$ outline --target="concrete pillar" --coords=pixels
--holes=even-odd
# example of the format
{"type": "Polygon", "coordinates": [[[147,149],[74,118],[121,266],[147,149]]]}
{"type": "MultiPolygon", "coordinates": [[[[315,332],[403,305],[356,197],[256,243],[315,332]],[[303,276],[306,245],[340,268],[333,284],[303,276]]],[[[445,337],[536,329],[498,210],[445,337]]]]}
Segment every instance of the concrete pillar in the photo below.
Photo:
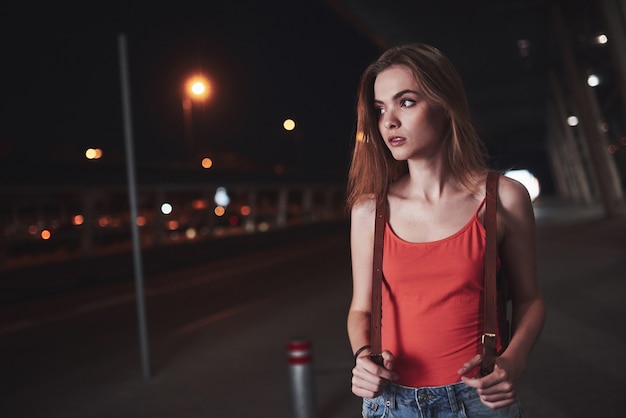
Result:
{"type": "Polygon", "coordinates": [[[626,0],[601,0],[600,5],[600,12],[606,29],[608,40],[608,46],[618,88],[621,99],[621,107],[624,119],[626,121],[626,31],[625,27],[626,23],[626,0]]]}
{"type": "MultiPolygon", "coordinates": [[[[568,199],[577,199],[567,180],[568,177],[561,157],[562,153],[559,146],[560,138],[557,137],[558,133],[553,129],[549,129],[547,144],[547,150],[557,193],[557,195],[568,199]]],[[[550,125],[554,125],[554,122],[549,121],[550,125]]]]}
{"type": "Polygon", "coordinates": [[[557,117],[553,115],[547,119],[547,142],[546,147],[548,154],[551,169],[555,184],[556,191],[558,196],[568,199],[575,198],[575,194],[568,180],[568,174],[565,162],[565,152],[563,148],[562,134],[557,128],[557,117]]]}
{"type": "MultiPolygon", "coordinates": [[[[617,202],[622,202],[624,195],[621,180],[616,166],[616,162],[612,154],[608,150],[609,144],[609,140],[605,132],[598,130],[598,140],[602,143],[601,153],[599,153],[600,159],[600,163],[605,166],[609,176],[609,184],[613,189],[614,196],[617,202]]],[[[604,121],[597,98],[596,94],[590,94],[589,106],[594,115],[594,119],[598,121],[598,126],[604,121]]]]}
{"type": "Polygon", "coordinates": [[[574,103],[577,110],[580,124],[587,143],[589,154],[596,177],[604,209],[604,213],[607,218],[615,218],[620,214],[619,207],[621,200],[615,193],[614,178],[606,164],[606,159],[602,154],[608,152],[600,132],[600,123],[590,105],[593,101],[593,93],[587,85],[584,78],[578,68],[568,37],[567,31],[558,5],[553,6],[553,18],[556,36],[568,82],[571,89],[574,103]]]}
{"type": "Polygon", "coordinates": [[[593,197],[590,186],[590,179],[586,174],[584,161],[571,128],[566,121],[568,116],[563,95],[563,90],[559,81],[554,72],[550,73],[550,81],[553,94],[554,111],[553,118],[555,124],[554,129],[558,132],[556,140],[560,142],[558,147],[566,172],[566,177],[565,181],[569,183],[572,197],[587,204],[592,203],[593,197]]]}

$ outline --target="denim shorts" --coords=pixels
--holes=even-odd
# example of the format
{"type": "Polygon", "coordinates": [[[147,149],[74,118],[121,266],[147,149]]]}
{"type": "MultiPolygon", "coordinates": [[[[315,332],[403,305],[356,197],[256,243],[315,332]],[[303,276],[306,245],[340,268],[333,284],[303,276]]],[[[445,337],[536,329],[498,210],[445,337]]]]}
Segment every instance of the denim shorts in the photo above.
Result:
{"type": "Polygon", "coordinates": [[[363,398],[362,418],[497,418],[517,418],[522,417],[520,407],[517,401],[509,406],[493,410],[482,403],[475,389],[460,382],[455,384],[435,387],[412,388],[393,384],[387,385],[381,395],[373,399],[363,398]]]}

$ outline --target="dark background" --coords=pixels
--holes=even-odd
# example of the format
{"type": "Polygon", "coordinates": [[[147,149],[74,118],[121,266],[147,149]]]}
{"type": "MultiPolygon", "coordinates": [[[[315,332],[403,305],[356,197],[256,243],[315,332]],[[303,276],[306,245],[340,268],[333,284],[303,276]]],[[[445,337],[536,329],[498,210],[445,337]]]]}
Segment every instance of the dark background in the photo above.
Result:
{"type": "Polygon", "coordinates": [[[29,2],[3,4],[0,15],[2,128],[0,132],[1,182],[70,183],[77,181],[75,174],[99,169],[91,178],[122,178],[124,156],[118,50],[118,37],[122,32],[127,38],[131,77],[135,151],[141,181],[160,175],[175,177],[189,167],[189,151],[185,148],[182,106],[183,84],[189,75],[202,71],[211,78],[213,95],[204,105],[193,105],[194,156],[210,155],[216,162],[214,173],[228,166],[231,172],[271,172],[279,165],[312,178],[343,179],[347,170],[355,121],[355,99],[359,78],[364,68],[388,46],[406,42],[428,42],[442,49],[457,67],[465,83],[475,124],[488,146],[495,169],[528,168],[540,179],[543,193],[552,193],[553,187],[545,144],[550,93],[548,74],[553,69],[563,79],[563,71],[553,33],[552,12],[555,5],[561,8],[581,67],[602,75],[604,84],[595,89],[610,124],[619,125],[619,107],[607,51],[591,42],[602,29],[597,2],[590,0],[559,1],[519,0],[502,2],[498,0],[420,2],[401,0],[385,2],[341,0],[281,0],[267,2],[249,1],[180,1],[166,5],[143,1],[123,2],[92,2],[80,4],[29,2]],[[83,152],[90,147],[103,148],[103,160],[86,162],[83,152]],[[296,120],[297,130],[288,133],[281,126],[286,117],[296,120]],[[530,42],[526,52],[519,50],[519,40],[530,42]]]}
{"type": "Polygon", "coordinates": [[[308,165],[314,170],[330,170],[342,174],[346,169],[355,117],[354,108],[358,81],[363,68],[379,54],[379,49],[327,5],[320,1],[298,2],[179,2],[165,7],[146,2],[136,2],[125,5],[110,3],[86,3],[78,7],[53,4],[33,8],[30,4],[9,6],[2,15],[2,103],[3,127],[0,132],[1,156],[6,163],[20,161],[31,169],[57,162],[69,164],[83,159],[87,147],[101,147],[105,155],[99,164],[124,159],[118,49],[118,34],[124,33],[127,39],[130,68],[136,157],[139,163],[183,161],[185,157],[182,99],[182,87],[186,78],[196,72],[208,74],[213,86],[213,94],[205,104],[193,107],[194,139],[198,152],[230,154],[250,163],[308,165]],[[297,122],[296,132],[286,132],[281,124],[288,117],[297,122]]]}

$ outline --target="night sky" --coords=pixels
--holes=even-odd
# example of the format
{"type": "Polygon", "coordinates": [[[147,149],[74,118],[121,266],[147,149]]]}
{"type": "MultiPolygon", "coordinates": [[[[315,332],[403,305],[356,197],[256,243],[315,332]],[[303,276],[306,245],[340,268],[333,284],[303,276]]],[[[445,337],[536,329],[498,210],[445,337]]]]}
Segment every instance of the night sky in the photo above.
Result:
{"type": "Polygon", "coordinates": [[[381,53],[374,44],[322,1],[280,1],[272,2],[240,1],[214,5],[209,1],[199,3],[179,2],[167,7],[144,2],[126,4],[89,2],[77,7],[65,7],[56,3],[2,6],[2,129],[0,133],[0,158],[4,165],[13,164],[23,169],[53,163],[71,166],[75,160],[84,164],[84,150],[90,147],[101,147],[105,153],[102,163],[123,161],[124,155],[118,49],[118,34],[125,34],[128,44],[136,158],[138,164],[183,161],[185,157],[182,99],[182,86],[187,76],[199,71],[208,75],[214,87],[213,95],[204,106],[193,106],[194,144],[203,153],[238,154],[243,162],[248,159],[265,164],[292,164],[342,173],[346,171],[355,119],[356,90],[361,71],[381,53]],[[282,127],[283,120],[289,117],[297,122],[296,132],[286,132],[282,127]]]}

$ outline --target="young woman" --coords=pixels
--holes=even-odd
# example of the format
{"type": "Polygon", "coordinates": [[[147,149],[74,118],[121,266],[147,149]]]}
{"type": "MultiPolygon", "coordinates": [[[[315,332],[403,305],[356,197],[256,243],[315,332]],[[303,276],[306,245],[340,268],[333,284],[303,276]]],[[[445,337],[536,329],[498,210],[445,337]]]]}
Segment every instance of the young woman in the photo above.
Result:
{"type": "Polygon", "coordinates": [[[439,50],[423,43],[389,49],[364,72],[359,89],[357,135],[348,181],[348,205],[351,211],[351,238],[353,293],[347,324],[349,337],[356,360],[352,380],[352,392],[363,399],[363,417],[412,417],[416,416],[475,417],[519,417],[521,413],[516,398],[516,386],[543,325],[544,305],[536,276],[535,229],[533,210],[527,191],[520,183],[500,175],[498,184],[497,241],[499,263],[508,280],[512,295],[514,334],[507,349],[498,357],[493,372],[481,378],[476,371],[481,362],[483,314],[482,301],[485,237],[484,220],[487,169],[485,148],[471,123],[463,86],[457,71],[439,50]],[[383,367],[370,360],[370,324],[375,210],[377,202],[387,201],[387,215],[383,251],[382,328],[383,367]]]}

